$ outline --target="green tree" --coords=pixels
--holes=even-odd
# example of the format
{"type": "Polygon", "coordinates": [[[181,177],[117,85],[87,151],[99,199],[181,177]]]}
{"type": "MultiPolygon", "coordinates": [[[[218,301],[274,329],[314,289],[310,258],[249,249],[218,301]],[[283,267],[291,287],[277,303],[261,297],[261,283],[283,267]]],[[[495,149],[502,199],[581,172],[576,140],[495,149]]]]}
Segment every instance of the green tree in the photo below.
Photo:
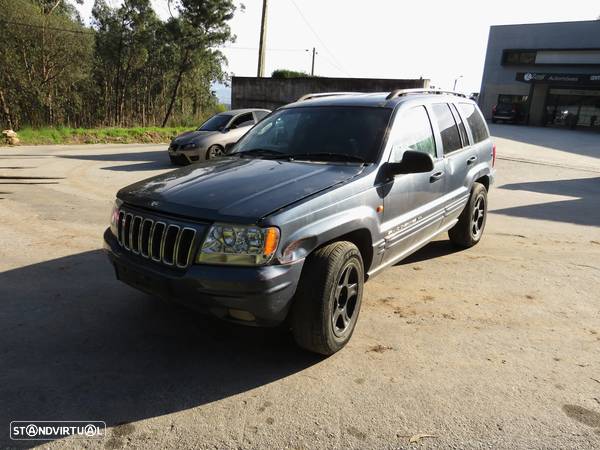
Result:
{"type": "Polygon", "coordinates": [[[92,53],[92,32],[83,26],[73,6],[61,1],[0,0],[0,63],[0,105],[8,125],[18,127],[21,122],[33,125],[68,123],[75,119],[71,105],[76,104],[81,95],[81,88],[88,77],[92,53]]]}

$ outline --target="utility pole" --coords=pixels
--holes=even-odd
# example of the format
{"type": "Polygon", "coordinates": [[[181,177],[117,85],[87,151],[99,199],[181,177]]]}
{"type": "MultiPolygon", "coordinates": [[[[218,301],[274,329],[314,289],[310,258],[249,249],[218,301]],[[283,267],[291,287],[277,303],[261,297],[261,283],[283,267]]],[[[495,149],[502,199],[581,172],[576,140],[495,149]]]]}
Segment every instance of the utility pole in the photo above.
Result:
{"type": "Polygon", "coordinates": [[[314,46],[312,49],[312,59],[311,72],[311,76],[314,76],[314,72],[315,60],[316,50],[314,46]]]}
{"type": "Polygon", "coordinates": [[[456,88],[458,80],[464,76],[460,75],[454,80],[453,92],[454,91],[456,91],[456,88]]]}
{"type": "Polygon", "coordinates": [[[264,77],[265,51],[266,44],[267,24],[267,14],[268,0],[263,0],[263,4],[260,35],[259,50],[258,60],[257,77],[264,77]]]}

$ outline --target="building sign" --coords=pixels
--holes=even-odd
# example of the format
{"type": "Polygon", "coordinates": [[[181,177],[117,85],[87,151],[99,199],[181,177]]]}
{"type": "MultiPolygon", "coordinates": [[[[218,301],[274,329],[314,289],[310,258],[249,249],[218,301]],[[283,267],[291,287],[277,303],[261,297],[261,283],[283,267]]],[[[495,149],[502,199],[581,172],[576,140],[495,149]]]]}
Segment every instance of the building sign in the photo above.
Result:
{"type": "Polygon", "coordinates": [[[600,90],[576,89],[559,89],[555,88],[549,90],[549,94],[554,95],[582,96],[589,97],[593,96],[596,97],[600,97],[600,90]]]}
{"type": "Polygon", "coordinates": [[[529,83],[539,82],[546,83],[557,83],[580,84],[600,84],[600,73],[596,74],[576,74],[554,73],[524,72],[518,72],[516,75],[516,80],[529,83]]]}

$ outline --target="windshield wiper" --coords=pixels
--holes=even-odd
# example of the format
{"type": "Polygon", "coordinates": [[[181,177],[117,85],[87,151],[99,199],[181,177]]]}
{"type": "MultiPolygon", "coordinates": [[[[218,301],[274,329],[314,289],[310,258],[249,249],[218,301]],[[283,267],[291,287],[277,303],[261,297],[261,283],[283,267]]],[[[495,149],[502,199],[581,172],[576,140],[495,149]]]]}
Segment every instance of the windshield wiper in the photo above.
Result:
{"type": "Polygon", "coordinates": [[[366,161],[362,158],[354,155],[338,153],[326,152],[316,152],[310,153],[289,154],[290,160],[313,160],[320,161],[324,160],[343,161],[351,161],[355,162],[366,163],[366,161]]]}
{"type": "Polygon", "coordinates": [[[245,150],[238,153],[240,157],[249,156],[266,156],[270,158],[285,158],[289,157],[289,155],[279,151],[270,149],[260,148],[253,148],[255,149],[245,150]]]}

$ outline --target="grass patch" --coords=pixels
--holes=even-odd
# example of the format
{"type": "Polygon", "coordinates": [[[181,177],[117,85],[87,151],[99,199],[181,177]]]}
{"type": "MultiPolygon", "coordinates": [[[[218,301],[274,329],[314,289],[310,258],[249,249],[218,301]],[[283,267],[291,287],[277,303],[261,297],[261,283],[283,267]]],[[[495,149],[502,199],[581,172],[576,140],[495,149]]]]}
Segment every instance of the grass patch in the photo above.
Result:
{"type": "Polygon", "coordinates": [[[117,128],[95,128],[91,129],[62,127],[58,128],[23,128],[17,132],[21,145],[84,144],[119,143],[123,144],[134,143],[168,143],[173,137],[186,131],[190,131],[194,127],[169,127],[165,128],[155,127],[117,128]]]}

